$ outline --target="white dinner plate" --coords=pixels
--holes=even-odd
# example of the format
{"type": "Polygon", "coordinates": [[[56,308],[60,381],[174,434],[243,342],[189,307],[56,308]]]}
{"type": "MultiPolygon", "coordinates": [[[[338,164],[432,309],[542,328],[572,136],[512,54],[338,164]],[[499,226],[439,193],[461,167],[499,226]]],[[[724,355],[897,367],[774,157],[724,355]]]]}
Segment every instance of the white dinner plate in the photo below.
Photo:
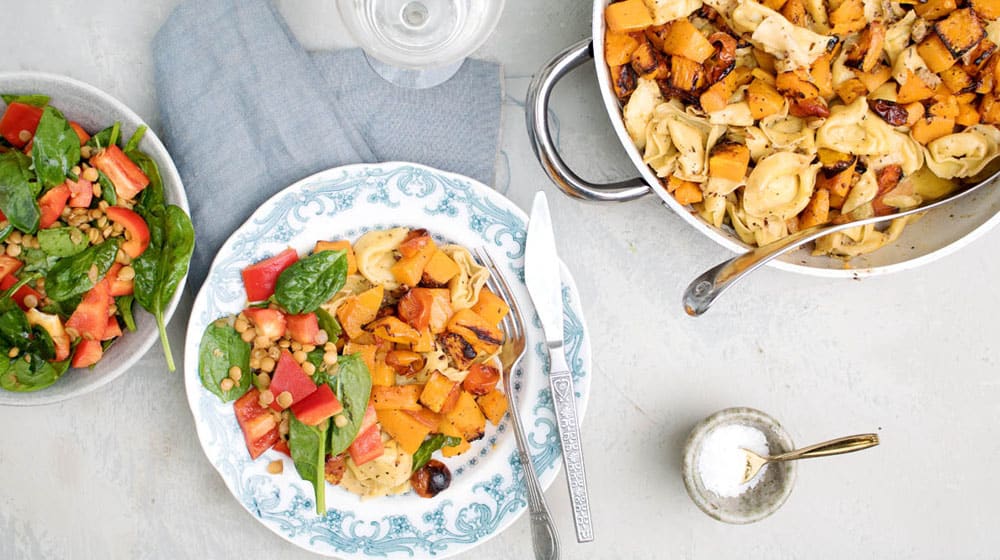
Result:
{"type": "MultiPolygon", "coordinates": [[[[231,405],[202,388],[198,372],[198,353],[201,336],[210,321],[239,312],[246,304],[240,269],[291,246],[304,254],[320,239],[355,239],[368,230],[399,226],[427,228],[438,239],[470,247],[486,246],[508,280],[525,315],[528,333],[527,351],[515,378],[515,398],[527,430],[533,462],[544,488],[552,483],[562,462],[547,380],[548,360],[538,319],[524,284],[523,260],[527,218],[524,212],[497,192],[471,179],[414,164],[388,163],[351,165],[324,171],[295,183],[268,200],[224,243],[194,304],[187,331],[184,373],[188,400],[205,453],[239,503],[263,525],[294,544],[317,553],[345,558],[442,558],[463,552],[491,538],[515,521],[527,507],[509,414],[498,428],[488,424],[486,434],[463,455],[444,460],[454,475],[451,487],[430,500],[412,493],[364,501],[339,487],[327,486],[327,514],[316,515],[312,485],[299,477],[290,458],[273,450],[251,462],[231,405]],[[282,475],[267,474],[267,464],[280,458],[285,462],[282,475]]],[[[573,370],[579,414],[583,418],[590,387],[591,349],[575,284],[563,265],[563,289],[567,360],[573,370]]]]}

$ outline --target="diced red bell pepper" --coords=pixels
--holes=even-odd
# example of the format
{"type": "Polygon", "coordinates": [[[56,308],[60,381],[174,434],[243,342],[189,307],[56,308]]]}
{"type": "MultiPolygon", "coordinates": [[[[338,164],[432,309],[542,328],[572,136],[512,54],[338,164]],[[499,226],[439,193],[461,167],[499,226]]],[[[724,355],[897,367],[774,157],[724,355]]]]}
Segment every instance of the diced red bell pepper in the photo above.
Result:
{"type": "Polygon", "coordinates": [[[48,333],[54,345],[55,351],[54,361],[61,361],[70,357],[70,339],[65,329],[59,316],[40,312],[37,308],[28,308],[25,313],[26,318],[29,324],[40,326],[48,333]]]}
{"type": "Polygon", "coordinates": [[[16,271],[20,269],[23,264],[20,260],[2,253],[0,256],[0,279],[7,275],[16,273],[16,271]]]}
{"type": "Polygon", "coordinates": [[[84,339],[79,342],[73,354],[71,362],[71,366],[75,368],[82,368],[91,366],[97,363],[101,358],[103,354],[103,350],[101,342],[97,340],[90,340],[84,339]]]}
{"type": "Polygon", "coordinates": [[[400,319],[419,331],[422,331],[428,327],[431,319],[434,302],[433,292],[426,288],[414,288],[410,290],[399,300],[397,308],[400,319]]]}
{"type": "Polygon", "coordinates": [[[49,227],[55,223],[59,218],[71,195],[69,187],[64,183],[53,188],[46,192],[39,198],[38,202],[40,209],[39,229],[44,229],[49,227]]]}
{"type": "Polygon", "coordinates": [[[287,441],[283,439],[279,439],[277,443],[274,444],[273,449],[278,452],[282,453],[291,458],[291,452],[289,447],[287,441]]]}
{"type": "Polygon", "coordinates": [[[66,323],[66,327],[73,328],[83,339],[99,341],[103,339],[108,324],[109,310],[113,300],[110,291],[109,281],[103,279],[86,293],[66,323]]]}
{"type": "Polygon", "coordinates": [[[107,279],[110,285],[110,295],[114,297],[134,294],[134,279],[123,280],[118,276],[124,265],[115,262],[108,271],[105,278],[107,279]]]}
{"type": "Polygon", "coordinates": [[[293,248],[289,248],[276,255],[246,267],[242,272],[243,279],[248,301],[262,301],[273,295],[277,280],[281,273],[298,260],[298,254],[293,248]]]}
{"type": "Polygon", "coordinates": [[[135,163],[115,144],[104,149],[91,157],[90,164],[105,174],[114,186],[117,196],[132,201],[149,183],[149,179],[139,166],[135,163]]]}
{"type": "Polygon", "coordinates": [[[123,333],[117,319],[113,316],[109,316],[102,341],[110,340],[117,337],[122,336],[123,333]]]}
{"type": "Polygon", "coordinates": [[[247,448],[252,459],[257,458],[279,441],[280,437],[277,423],[271,413],[259,404],[259,391],[255,388],[251,388],[248,392],[234,402],[234,413],[243,433],[247,448]]]}
{"type": "Polygon", "coordinates": [[[271,340],[276,340],[284,335],[286,328],[286,316],[280,310],[268,308],[255,308],[251,307],[244,309],[243,313],[253,324],[258,336],[264,336],[271,340]]]}
{"type": "Polygon", "coordinates": [[[462,386],[465,391],[477,396],[482,396],[492,391],[496,386],[500,378],[500,372],[494,367],[478,363],[474,363],[469,369],[469,371],[462,383],[462,386]]]}
{"type": "Polygon", "coordinates": [[[30,157],[32,155],[33,141],[33,137],[24,148],[23,151],[26,155],[30,157]]]}
{"type": "Polygon", "coordinates": [[[93,194],[93,184],[81,178],[74,182],[68,178],[65,183],[70,191],[70,196],[68,204],[71,208],[88,208],[92,202],[93,194]]]}
{"type": "Polygon", "coordinates": [[[319,331],[318,317],[314,312],[303,314],[286,316],[286,325],[287,333],[292,340],[304,344],[316,345],[319,331]]]}
{"type": "MultiPolygon", "coordinates": [[[[36,302],[42,301],[42,295],[37,291],[29,286],[25,285],[20,288],[11,296],[21,309],[26,311],[28,308],[24,301],[27,296],[31,295],[35,297],[36,302]]],[[[9,274],[0,279],[0,290],[7,290],[16,284],[19,280],[13,275],[9,274]]]]}
{"type": "Polygon", "coordinates": [[[381,438],[381,432],[376,420],[376,413],[373,405],[369,404],[358,435],[349,447],[348,451],[356,465],[361,465],[369,461],[379,457],[384,453],[384,447],[381,438]]]}
{"type": "Polygon", "coordinates": [[[313,393],[290,407],[296,418],[305,425],[315,426],[343,411],[343,406],[337,399],[329,385],[324,383],[318,386],[313,393]]]}
{"type": "Polygon", "coordinates": [[[80,141],[80,145],[82,146],[88,142],[90,138],[90,136],[84,128],[78,123],[74,121],[70,121],[69,123],[71,127],[74,131],[78,137],[80,141]]]}
{"type": "Polygon", "coordinates": [[[44,109],[17,102],[9,104],[0,122],[0,134],[12,145],[18,148],[23,147],[33,138],[44,109]],[[22,131],[27,131],[30,135],[27,140],[21,138],[22,131]]]}
{"type": "Polygon", "coordinates": [[[127,208],[116,206],[111,206],[104,210],[109,220],[122,225],[124,229],[126,241],[121,245],[121,249],[133,259],[138,258],[148,247],[150,240],[150,232],[144,219],[137,213],[127,208]]]}
{"type": "Polygon", "coordinates": [[[283,349],[276,366],[269,388],[276,398],[269,407],[280,412],[283,408],[278,402],[278,397],[282,392],[287,392],[292,396],[291,406],[317,391],[317,387],[314,382],[303,370],[288,351],[283,349]]]}

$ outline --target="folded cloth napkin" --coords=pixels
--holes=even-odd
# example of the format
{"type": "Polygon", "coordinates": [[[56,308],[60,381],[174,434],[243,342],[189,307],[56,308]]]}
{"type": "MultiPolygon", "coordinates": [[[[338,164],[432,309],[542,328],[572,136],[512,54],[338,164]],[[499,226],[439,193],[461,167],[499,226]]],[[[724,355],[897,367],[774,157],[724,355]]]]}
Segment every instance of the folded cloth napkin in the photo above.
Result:
{"type": "Polygon", "coordinates": [[[358,162],[411,161],[470,176],[492,185],[497,154],[502,96],[500,65],[468,59],[454,77],[439,86],[418,90],[398,87],[381,79],[370,67],[363,53],[358,49],[310,55],[299,45],[274,6],[267,0],[188,0],[175,10],[153,40],[155,80],[162,123],[162,136],[184,182],[198,239],[188,279],[193,289],[199,289],[216,254],[227,237],[273,194],[305,176],[331,167],[358,162]]]}

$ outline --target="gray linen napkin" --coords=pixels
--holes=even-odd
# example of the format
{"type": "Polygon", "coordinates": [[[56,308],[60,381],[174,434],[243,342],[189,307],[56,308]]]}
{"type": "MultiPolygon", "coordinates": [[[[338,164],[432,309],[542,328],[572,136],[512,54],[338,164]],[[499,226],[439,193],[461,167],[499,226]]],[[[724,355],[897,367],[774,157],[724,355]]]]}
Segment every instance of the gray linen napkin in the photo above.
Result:
{"type": "Polygon", "coordinates": [[[501,70],[498,64],[469,59],[454,77],[437,87],[421,90],[399,88],[379,78],[358,49],[310,55],[302,49],[273,5],[267,0],[189,0],[178,7],[153,40],[155,81],[162,121],[162,136],[184,182],[198,239],[188,281],[194,290],[200,288],[211,263],[225,239],[274,193],[304,177],[330,167],[358,162],[411,161],[470,176],[491,185],[497,156],[501,98],[501,70]]]}

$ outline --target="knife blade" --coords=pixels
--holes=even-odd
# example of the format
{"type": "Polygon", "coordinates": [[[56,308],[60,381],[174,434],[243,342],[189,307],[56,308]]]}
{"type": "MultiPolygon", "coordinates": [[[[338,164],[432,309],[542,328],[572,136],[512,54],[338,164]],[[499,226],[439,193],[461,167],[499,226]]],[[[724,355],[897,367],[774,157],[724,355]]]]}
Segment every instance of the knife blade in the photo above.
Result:
{"type": "Polygon", "coordinates": [[[525,283],[542,325],[550,360],[549,380],[567,480],[570,494],[577,539],[580,543],[589,542],[594,539],[588,491],[572,375],[564,355],[563,306],[560,265],[545,192],[539,191],[534,198],[529,224],[525,252],[525,283]]]}

